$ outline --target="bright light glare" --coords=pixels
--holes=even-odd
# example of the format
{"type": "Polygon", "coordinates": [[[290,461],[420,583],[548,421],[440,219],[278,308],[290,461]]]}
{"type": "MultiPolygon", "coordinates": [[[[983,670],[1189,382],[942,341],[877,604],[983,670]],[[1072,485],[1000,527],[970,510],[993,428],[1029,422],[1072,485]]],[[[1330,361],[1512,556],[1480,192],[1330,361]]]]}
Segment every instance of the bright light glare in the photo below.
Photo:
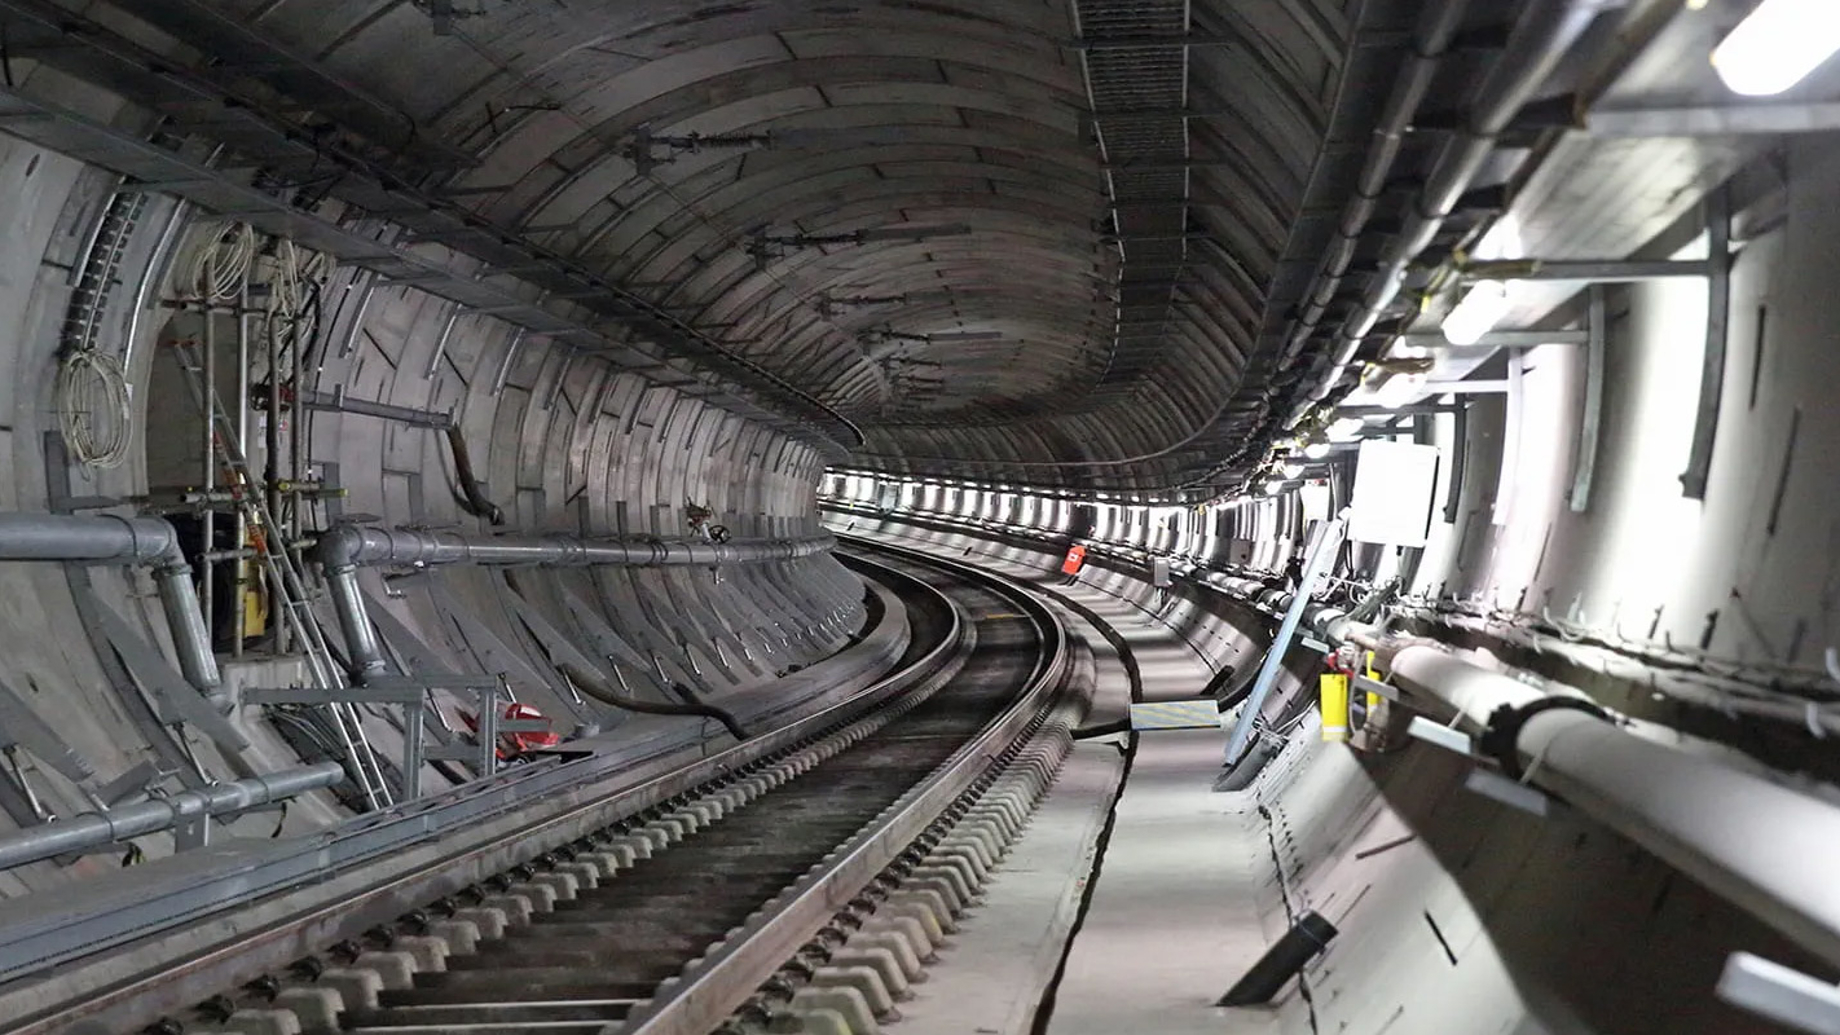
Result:
{"type": "Polygon", "coordinates": [[[1278,494],[1283,488],[1282,481],[1272,480],[1263,484],[1263,491],[1265,495],[1270,496],[1278,494]]]}
{"type": "Polygon", "coordinates": [[[1297,463],[1287,463],[1281,469],[1283,474],[1286,479],[1295,479],[1301,476],[1305,470],[1304,465],[1297,463]]]}
{"type": "Polygon", "coordinates": [[[1328,438],[1333,442],[1351,441],[1360,437],[1365,428],[1365,421],[1356,417],[1349,417],[1339,419],[1330,424],[1327,429],[1328,438]]]}
{"type": "Polygon", "coordinates": [[[1330,452],[1332,447],[1330,441],[1320,439],[1308,443],[1303,450],[1305,456],[1314,460],[1324,459],[1330,452]]]}
{"type": "Polygon", "coordinates": [[[1831,0],[1765,0],[1712,51],[1711,61],[1721,80],[1735,93],[1748,96],[1766,96],[1781,93],[1799,82],[1840,49],[1840,5],[1831,0]]]}
{"type": "Polygon", "coordinates": [[[1421,374],[1393,374],[1372,396],[1372,404],[1388,409],[1396,409],[1416,400],[1426,390],[1427,378],[1421,374]]]}
{"type": "Polygon", "coordinates": [[[1506,283],[1485,279],[1475,284],[1444,320],[1441,326],[1442,333],[1449,343],[1461,346],[1474,345],[1500,322],[1510,309],[1509,293],[1506,283]]]}

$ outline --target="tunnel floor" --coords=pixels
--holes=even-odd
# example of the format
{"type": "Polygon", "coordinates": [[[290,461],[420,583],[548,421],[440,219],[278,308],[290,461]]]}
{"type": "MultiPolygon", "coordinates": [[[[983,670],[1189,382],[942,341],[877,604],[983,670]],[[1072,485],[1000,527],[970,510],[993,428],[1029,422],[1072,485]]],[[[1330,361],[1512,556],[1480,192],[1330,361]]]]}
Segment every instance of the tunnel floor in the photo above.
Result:
{"type": "MultiPolygon", "coordinates": [[[[1110,1035],[1120,1031],[1152,1030],[1170,1035],[1268,1032],[1278,1029],[1275,1010],[1225,1009],[1212,1005],[1281,931],[1266,931],[1262,916],[1278,900],[1270,847],[1253,792],[1215,793],[1212,788],[1226,740],[1220,729],[1143,732],[1128,762],[1116,737],[1081,742],[984,902],[966,920],[939,968],[902,1009],[901,1031],[909,1034],[1110,1035]]],[[[1073,602],[1110,626],[1136,659],[1144,701],[1192,699],[1209,676],[1189,646],[1135,607],[1085,585],[1063,586],[1051,575],[983,558],[985,565],[1073,602]]],[[[1098,683],[1088,726],[1125,717],[1133,688],[1117,651],[1084,617],[1069,610],[1067,620],[1094,648],[1098,683]]]]}

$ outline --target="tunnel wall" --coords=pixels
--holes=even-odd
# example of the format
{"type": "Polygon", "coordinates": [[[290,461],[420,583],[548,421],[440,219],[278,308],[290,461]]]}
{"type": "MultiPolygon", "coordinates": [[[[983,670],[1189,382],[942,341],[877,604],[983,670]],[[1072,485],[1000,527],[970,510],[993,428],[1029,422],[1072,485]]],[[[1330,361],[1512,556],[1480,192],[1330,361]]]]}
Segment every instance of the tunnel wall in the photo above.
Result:
{"type": "MultiPolygon", "coordinates": [[[[435,431],[349,413],[315,412],[307,429],[315,477],[341,491],[316,511],[310,528],[338,518],[483,533],[517,531],[667,539],[691,536],[686,504],[704,505],[737,538],[794,538],[817,533],[813,489],[823,462],[813,447],[612,367],[605,361],[420,293],[335,270],[325,285],[325,331],[307,387],[332,395],[455,414],[486,492],[507,514],[503,529],[465,512],[444,437],[435,431]]],[[[173,290],[166,275],[212,227],[159,196],[117,192],[119,178],[3,136],[0,143],[0,370],[0,508],[33,512],[73,505],[108,514],[159,485],[150,485],[146,452],[203,435],[195,403],[172,386],[176,360],[164,343],[186,331],[159,303],[173,290]],[[134,439],[125,464],[105,471],[65,461],[54,433],[59,428],[58,358],[72,299],[116,198],[137,197],[113,284],[100,305],[94,348],[122,362],[132,394],[134,439]]],[[[603,644],[610,633],[630,649],[616,666],[637,696],[670,699],[673,682],[704,698],[754,691],[838,648],[864,615],[859,582],[826,553],[804,559],[702,569],[363,571],[361,578],[390,652],[427,673],[507,673],[514,696],[541,709],[558,732],[617,727],[622,713],[579,697],[564,684],[524,615],[533,613],[580,644],[603,644]]],[[[38,822],[24,791],[58,817],[94,808],[96,791],[146,763],[154,785],[171,788],[291,767],[321,754],[329,732],[256,707],[237,707],[217,729],[177,722],[158,681],[177,678],[169,636],[145,571],[0,562],[0,686],[70,748],[63,769],[25,749],[0,777],[0,833],[38,822]],[[151,652],[127,662],[96,629],[95,607],[115,608],[151,652]]],[[[228,824],[231,834],[262,837],[335,823],[357,799],[349,785],[336,795],[314,794],[283,814],[254,815],[228,824]]],[[[106,854],[39,864],[0,874],[0,896],[25,894],[123,864],[125,846],[106,854]]],[[[115,99],[20,60],[14,74],[93,117],[133,124],[115,99]]],[[[223,661],[229,686],[299,686],[307,675],[296,659],[263,659],[257,643],[246,662],[223,661]]],[[[361,725],[385,757],[401,749],[400,719],[370,708],[361,725]]],[[[464,736],[471,695],[436,693],[442,722],[464,736]]],[[[137,842],[143,858],[169,853],[171,838],[155,834],[137,842]]],[[[425,773],[424,789],[439,789],[466,770],[425,773]]],[[[220,339],[219,364],[235,364],[234,349],[220,339]]]]}

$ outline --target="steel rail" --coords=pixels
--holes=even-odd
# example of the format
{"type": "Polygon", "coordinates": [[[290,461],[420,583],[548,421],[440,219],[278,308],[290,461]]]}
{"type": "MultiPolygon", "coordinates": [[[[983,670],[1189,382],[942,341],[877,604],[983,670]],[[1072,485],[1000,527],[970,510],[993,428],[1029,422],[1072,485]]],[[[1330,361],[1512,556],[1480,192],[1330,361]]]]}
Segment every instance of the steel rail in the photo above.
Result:
{"type": "MultiPolygon", "coordinates": [[[[9,984],[0,987],[0,1016],[16,1019],[6,1035],[56,1035],[79,1021],[96,1030],[140,1028],[148,1018],[183,1010],[222,991],[276,972],[341,940],[360,938],[364,932],[742,769],[830,734],[918,687],[941,685],[955,675],[972,649],[970,624],[942,593],[918,579],[884,566],[885,578],[942,601],[951,617],[938,642],[909,664],[843,700],[730,748],[687,759],[704,748],[694,745],[637,762],[611,751],[612,769],[588,760],[542,765],[357,819],[338,829],[301,839],[287,851],[238,860],[220,877],[233,891],[185,873],[164,873],[181,894],[219,907],[193,918],[190,929],[148,924],[108,942],[86,942],[85,915],[71,916],[68,899],[45,915],[16,922],[0,908],[0,961],[9,984]],[[431,844],[440,828],[434,817],[445,807],[478,812],[467,828],[478,835],[459,847],[431,844]],[[342,869],[327,867],[344,839],[369,845],[367,854],[342,869]],[[55,984],[82,992],[51,1002],[45,969],[73,962],[55,984]],[[45,937],[68,948],[58,954],[33,948],[45,937]],[[303,903],[288,893],[306,885],[303,903]],[[238,924],[221,923],[239,910],[238,924]],[[89,967],[90,978],[72,972],[89,967]]],[[[136,884],[147,901],[160,900],[159,875],[148,875],[136,884]]],[[[143,872],[184,861],[172,858],[141,868],[143,872]]]]}
{"type": "Polygon", "coordinates": [[[623,1035],[703,1035],[717,1028],[842,908],[865,888],[987,771],[1006,745],[1031,732],[1044,718],[1068,671],[1068,635],[1057,617],[1034,597],[1008,580],[944,558],[855,537],[844,537],[851,545],[895,555],[983,582],[1012,600],[1036,630],[1043,648],[1016,699],[992,722],[813,871],[760,910],[746,925],[635,1009],[616,1029],[623,1035]]]}

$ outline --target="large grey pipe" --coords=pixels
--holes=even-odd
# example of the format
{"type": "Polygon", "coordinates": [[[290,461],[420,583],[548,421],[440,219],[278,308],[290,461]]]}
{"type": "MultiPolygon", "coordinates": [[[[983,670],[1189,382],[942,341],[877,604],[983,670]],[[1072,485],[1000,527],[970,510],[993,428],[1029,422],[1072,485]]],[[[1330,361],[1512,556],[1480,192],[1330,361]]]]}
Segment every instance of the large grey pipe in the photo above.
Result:
{"type": "Polygon", "coordinates": [[[1617,725],[1578,707],[1529,709],[1551,699],[1532,686],[1437,647],[1415,643],[1396,650],[1386,662],[1393,681],[1410,694],[1460,712],[1475,727],[1496,716],[1497,732],[1510,734],[1515,763],[1525,780],[1555,795],[1644,848],[1830,962],[1840,961],[1840,886],[1825,861],[1840,856],[1840,808],[1717,761],[1630,734],[1617,725]]]}
{"type": "Polygon", "coordinates": [[[72,818],[22,830],[0,838],[0,871],[18,866],[166,830],[191,819],[237,812],[294,797],[298,794],[335,785],[346,776],[342,765],[327,761],[317,765],[189,790],[126,807],[82,814],[72,818]]]}
{"type": "Polygon", "coordinates": [[[86,516],[34,513],[0,513],[0,560],[150,565],[184,676],[201,693],[214,694],[221,682],[206,623],[176,531],[166,520],[148,517],[86,516]]]}
{"type": "Polygon", "coordinates": [[[647,566],[706,566],[804,558],[833,549],[836,540],[828,534],[792,539],[741,540],[724,543],[699,542],[625,542],[564,536],[470,536],[457,533],[366,527],[343,523],[326,532],[319,541],[316,557],[323,566],[352,667],[359,679],[383,671],[386,664],[358,584],[357,569],[372,565],[438,566],[455,564],[556,566],[563,567],[606,565],[647,566]]]}
{"type": "Polygon", "coordinates": [[[634,542],[561,536],[470,536],[457,533],[338,525],[320,538],[318,558],[329,569],[372,565],[524,565],[565,567],[607,565],[642,566],[701,566],[799,559],[832,550],[836,540],[828,534],[788,539],[737,540],[724,543],[697,541],[634,542]]]}

